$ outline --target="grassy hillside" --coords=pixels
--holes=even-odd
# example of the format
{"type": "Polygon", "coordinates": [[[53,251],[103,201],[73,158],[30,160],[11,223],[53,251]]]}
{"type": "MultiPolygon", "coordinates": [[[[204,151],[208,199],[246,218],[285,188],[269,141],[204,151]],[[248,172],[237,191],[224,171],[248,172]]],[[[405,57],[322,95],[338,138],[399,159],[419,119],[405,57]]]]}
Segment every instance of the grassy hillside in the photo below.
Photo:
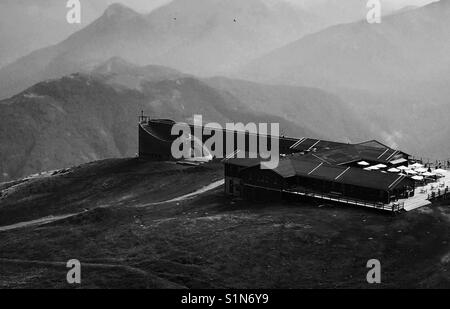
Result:
{"type": "Polygon", "coordinates": [[[366,210],[312,202],[255,204],[227,198],[219,188],[191,199],[172,203],[150,204],[194,191],[222,176],[223,170],[221,164],[210,164],[200,167],[183,167],[178,165],[145,163],[132,159],[98,161],[61,174],[27,183],[13,194],[6,196],[0,205],[2,225],[31,219],[54,212],[58,214],[85,208],[91,209],[77,216],[45,225],[0,232],[0,286],[11,288],[67,288],[65,261],[76,258],[82,262],[82,288],[159,288],[178,287],[203,288],[372,288],[366,283],[367,261],[376,257],[382,264],[382,284],[377,288],[450,288],[450,279],[448,272],[450,248],[448,241],[450,213],[447,202],[396,216],[392,216],[366,210]]]}

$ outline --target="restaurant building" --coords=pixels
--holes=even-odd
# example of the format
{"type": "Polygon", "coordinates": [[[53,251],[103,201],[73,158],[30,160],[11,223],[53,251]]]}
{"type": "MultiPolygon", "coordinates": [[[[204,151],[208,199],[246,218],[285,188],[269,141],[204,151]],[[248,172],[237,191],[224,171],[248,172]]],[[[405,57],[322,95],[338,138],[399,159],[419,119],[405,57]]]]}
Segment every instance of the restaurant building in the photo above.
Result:
{"type": "Polygon", "coordinates": [[[276,169],[264,169],[264,161],[257,159],[244,159],[232,158],[224,160],[225,170],[225,192],[229,195],[257,201],[302,199],[313,198],[354,205],[396,211],[401,209],[401,205],[397,205],[396,201],[414,196],[415,181],[404,175],[386,172],[391,168],[408,161],[409,155],[403,152],[395,150],[374,141],[360,144],[346,144],[320,141],[315,144],[314,149],[307,145],[314,144],[314,140],[308,140],[308,144],[301,148],[297,144],[294,148],[299,151],[283,157],[276,169]],[[366,170],[366,166],[381,166],[375,170],[366,170]],[[366,164],[360,166],[361,161],[366,164]]]}

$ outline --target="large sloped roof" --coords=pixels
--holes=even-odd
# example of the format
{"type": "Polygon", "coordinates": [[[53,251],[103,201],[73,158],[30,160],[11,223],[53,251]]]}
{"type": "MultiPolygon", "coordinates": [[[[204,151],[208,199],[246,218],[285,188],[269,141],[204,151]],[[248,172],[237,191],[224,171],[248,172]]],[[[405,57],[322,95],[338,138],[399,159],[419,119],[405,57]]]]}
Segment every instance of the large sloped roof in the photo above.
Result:
{"type": "Polygon", "coordinates": [[[319,158],[324,162],[331,164],[340,165],[358,161],[369,161],[383,163],[387,163],[398,158],[399,156],[403,156],[402,152],[389,148],[378,148],[357,144],[356,145],[350,144],[344,144],[333,148],[323,148],[307,154],[307,156],[319,158]]]}
{"type": "MultiPolygon", "coordinates": [[[[297,157],[294,156],[289,158],[281,160],[277,168],[272,171],[284,178],[289,178],[297,176],[323,180],[333,182],[381,190],[390,190],[394,189],[404,181],[408,177],[395,174],[382,173],[378,171],[366,171],[359,168],[333,165],[318,161],[310,160],[305,156],[297,157]]],[[[226,162],[232,164],[241,165],[244,159],[231,159],[226,162]]],[[[255,167],[255,161],[249,161],[253,163],[247,167],[255,167]]]]}
{"type": "Polygon", "coordinates": [[[402,176],[395,174],[388,174],[382,173],[378,171],[367,171],[357,168],[350,168],[347,172],[342,175],[338,180],[338,182],[343,183],[359,186],[373,188],[383,190],[391,190],[396,188],[403,180],[408,179],[406,176],[402,176]]]}
{"type": "Polygon", "coordinates": [[[362,169],[354,167],[338,166],[325,163],[320,163],[292,158],[292,165],[294,166],[296,175],[325,180],[333,182],[349,184],[357,186],[365,187],[383,190],[388,190],[393,189],[403,181],[407,177],[394,174],[389,174],[378,171],[366,171],[362,169]]]}
{"type": "Polygon", "coordinates": [[[316,139],[308,138],[302,138],[292,145],[291,148],[292,150],[300,152],[313,150],[314,149],[329,149],[337,147],[344,145],[348,145],[347,144],[338,142],[329,141],[316,139]]]}
{"type": "Polygon", "coordinates": [[[309,152],[309,155],[319,158],[324,162],[332,164],[345,164],[360,160],[365,160],[383,163],[387,163],[393,160],[397,159],[405,153],[391,148],[380,142],[373,140],[357,144],[352,144],[315,139],[307,138],[301,138],[294,143],[291,147],[291,150],[297,152],[309,152]]]}
{"type": "Polygon", "coordinates": [[[390,147],[376,140],[370,140],[358,144],[358,145],[371,147],[374,148],[378,148],[383,149],[390,148],[390,147]]]}

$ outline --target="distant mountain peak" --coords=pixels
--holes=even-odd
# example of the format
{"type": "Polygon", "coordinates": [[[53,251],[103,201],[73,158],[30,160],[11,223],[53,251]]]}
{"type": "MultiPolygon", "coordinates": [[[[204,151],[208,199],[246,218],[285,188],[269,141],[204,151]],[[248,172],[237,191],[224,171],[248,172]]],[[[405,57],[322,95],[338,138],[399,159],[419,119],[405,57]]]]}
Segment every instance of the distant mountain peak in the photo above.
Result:
{"type": "Polygon", "coordinates": [[[132,9],[120,3],[112,3],[105,11],[104,16],[108,17],[109,18],[113,17],[116,18],[131,18],[136,16],[140,16],[140,14],[132,9]]]}
{"type": "Polygon", "coordinates": [[[94,72],[97,73],[107,74],[110,73],[126,71],[136,69],[137,67],[138,66],[120,57],[116,56],[111,58],[105,62],[94,68],[94,72]]]}

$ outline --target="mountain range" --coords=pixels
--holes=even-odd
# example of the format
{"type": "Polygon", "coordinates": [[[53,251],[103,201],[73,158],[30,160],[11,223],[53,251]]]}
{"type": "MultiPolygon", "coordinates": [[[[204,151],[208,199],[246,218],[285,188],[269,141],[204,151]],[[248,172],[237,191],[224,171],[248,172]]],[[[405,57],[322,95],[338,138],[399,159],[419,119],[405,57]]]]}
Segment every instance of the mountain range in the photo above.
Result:
{"type": "Polygon", "coordinates": [[[450,1],[443,0],[417,9],[410,9],[384,18],[381,24],[370,24],[364,21],[334,26],[307,36],[274,51],[252,62],[237,75],[260,81],[287,84],[314,86],[327,89],[352,88],[374,92],[390,90],[394,88],[406,91],[413,89],[419,84],[431,82],[448,81],[450,76],[450,42],[449,38],[450,20],[450,1]]]}
{"type": "Polygon", "coordinates": [[[202,114],[204,122],[218,122],[223,124],[227,122],[278,122],[284,134],[295,136],[332,137],[358,138],[364,135],[356,129],[350,129],[343,123],[358,121],[349,116],[349,112],[343,106],[340,113],[338,106],[342,103],[339,99],[320,90],[297,87],[269,86],[236,80],[220,79],[202,79],[161,66],[138,66],[115,57],[93,69],[90,73],[78,73],[38,83],[17,95],[0,102],[0,170],[1,180],[9,180],[42,171],[57,169],[104,158],[134,156],[137,151],[137,117],[142,111],[155,118],[165,118],[191,122],[193,114],[202,114]],[[336,110],[335,123],[343,124],[335,127],[329,126],[315,131],[314,119],[319,123],[327,122],[321,109],[336,110]],[[269,108],[269,103],[280,95],[282,99],[279,103],[279,109],[273,110],[269,108]],[[293,113],[295,117],[283,118],[284,113],[293,113]]]}
{"type": "Polygon", "coordinates": [[[340,97],[370,127],[384,136],[383,140],[417,155],[437,159],[444,159],[449,156],[450,147],[445,140],[450,132],[446,115],[450,112],[448,101],[450,90],[448,86],[450,82],[450,1],[443,0],[418,8],[409,8],[400,12],[384,17],[381,24],[372,24],[362,21],[334,26],[302,38],[270,53],[252,62],[237,72],[234,76],[264,83],[308,86],[323,89],[340,97]]]}
{"type": "Polygon", "coordinates": [[[6,0],[0,13],[0,39],[1,43],[0,51],[0,79],[0,99],[11,96],[42,80],[60,77],[82,70],[89,70],[110,58],[116,56],[141,65],[156,64],[170,67],[200,76],[221,75],[232,72],[254,59],[309,34],[333,25],[364,19],[367,10],[365,3],[358,0],[337,1],[333,0],[309,1],[269,0],[173,0],[147,13],[139,13],[120,3],[111,4],[101,15],[100,9],[106,6],[109,0],[82,2],[82,25],[70,25],[65,21],[66,9],[58,0],[48,0],[45,5],[27,0],[16,1],[6,0]],[[9,62],[19,56],[24,56],[11,63],[9,62]]]}
{"type": "MultiPolygon", "coordinates": [[[[0,4],[0,68],[38,49],[57,44],[65,39],[70,35],[82,29],[97,19],[114,0],[89,0],[81,1],[81,24],[69,24],[66,20],[66,15],[69,10],[66,6],[66,1],[54,0],[37,1],[29,0],[2,0],[0,4]]],[[[304,25],[311,30],[317,30],[331,25],[353,21],[364,17],[366,4],[358,0],[337,1],[333,0],[303,0],[299,1],[283,0],[258,0],[262,3],[255,6],[256,14],[273,11],[286,19],[277,20],[281,23],[281,28],[272,33],[269,38],[278,33],[282,41],[286,39],[283,29],[292,32],[304,33],[306,29],[293,27],[304,25]],[[291,17],[300,12],[296,21],[291,17]]],[[[239,19],[239,31],[250,25],[255,26],[255,34],[262,32],[256,28],[263,30],[271,30],[267,23],[273,21],[270,17],[264,22],[253,23],[259,19],[252,17],[253,21],[247,19],[252,13],[245,12],[246,1],[225,4],[228,8],[222,12],[224,5],[208,1],[200,2],[196,0],[180,1],[171,4],[172,0],[117,0],[143,14],[147,15],[156,8],[169,4],[166,8],[154,14],[148,20],[165,21],[154,17],[164,12],[178,15],[169,17],[169,21],[176,17],[179,24],[183,24],[183,28],[189,31],[196,19],[199,25],[203,19],[207,19],[204,24],[216,24],[225,22],[224,26],[229,26],[229,19],[239,19]]],[[[170,31],[161,34],[171,35],[176,29],[165,29],[170,31]]],[[[264,21],[265,16],[261,16],[260,21],[264,21]]]]}
{"type": "Polygon", "coordinates": [[[142,110],[154,117],[188,120],[195,114],[202,113],[205,121],[226,122],[280,122],[285,134],[356,142],[374,138],[412,153],[441,159],[450,152],[446,137],[450,132],[446,116],[448,112],[450,48],[448,37],[450,11],[448,0],[444,0],[419,8],[409,8],[385,17],[380,25],[370,25],[363,21],[333,26],[284,45],[288,42],[324,26],[324,21],[304,8],[284,2],[261,0],[238,1],[210,0],[176,0],[148,14],[140,14],[120,4],[111,5],[100,18],[60,43],[38,50],[0,70],[0,137],[1,174],[4,180],[20,177],[34,172],[63,167],[102,158],[131,156],[136,152],[136,116],[142,110]],[[229,71],[228,78],[204,76],[229,71]]]}
{"type": "Polygon", "coordinates": [[[200,75],[208,75],[228,71],[262,54],[315,30],[320,26],[317,18],[286,2],[282,1],[270,6],[264,0],[249,0],[245,1],[235,0],[175,0],[147,14],[141,14],[121,4],[110,5],[102,16],[81,30],[76,32],[60,43],[35,51],[0,70],[0,98],[11,96],[42,80],[59,77],[82,70],[90,70],[111,57],[118,56],[140,65],[157,64],[171,67],[189,73],[200,75]]]}

